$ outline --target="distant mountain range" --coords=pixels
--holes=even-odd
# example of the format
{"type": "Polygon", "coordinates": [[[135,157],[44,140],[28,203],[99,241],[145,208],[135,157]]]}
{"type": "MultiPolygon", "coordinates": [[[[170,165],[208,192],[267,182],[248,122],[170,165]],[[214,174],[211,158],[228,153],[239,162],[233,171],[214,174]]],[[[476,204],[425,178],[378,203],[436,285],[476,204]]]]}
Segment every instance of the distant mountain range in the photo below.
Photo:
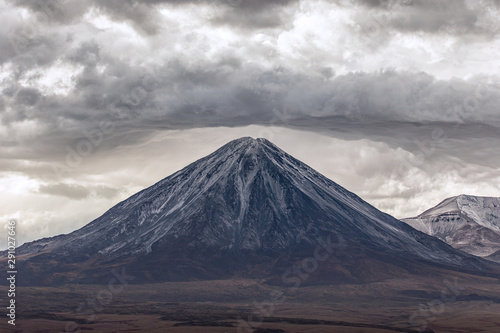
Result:
{"type": "Polygon", "coordinates": [[[411,274],[427,275],[449,270],[488,275],[498,274],[499,265],[456,250],[444,242],[418,230],[378,210],[358,197],[283,151],[267,140],[245,137],[230,142],[214,152],[114,206],[100,217],[73,233],[39,240],[25,244],[18,249],[23,280],[19,283],[35,285],[53,285],[72,282],[87,283],[107,283],[111,269],[126,268],[127,273],[136,277],[133,283],[203,279],[222,279],[234,277],[262,278],[271,283],[291,283],[299,278],[305,283],[360,283],[411,274]]]}
{"type": "Polygon", "coordinates": [[[500,198],[494,197],[484,197],[465,195],[461,195],[446,199],[434,207],[413,218],[407,218],[402,220],[414,228],[443,240],[455,248],[480,257],[500,262],[500,198]]]}

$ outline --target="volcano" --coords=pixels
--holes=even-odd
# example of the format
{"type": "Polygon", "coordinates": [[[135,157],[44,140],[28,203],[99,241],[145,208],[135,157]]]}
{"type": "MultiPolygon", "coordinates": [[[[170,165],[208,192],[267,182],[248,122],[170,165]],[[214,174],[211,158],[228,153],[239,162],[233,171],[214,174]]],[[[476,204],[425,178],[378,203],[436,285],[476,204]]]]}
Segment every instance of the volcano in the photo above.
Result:
{"type": "Polygon", "coordinates": [[[498,272],[498,266],[493,263],[462,252],[380,211],[355,195],[288,154],[267,140],[246,137],[229,142],[216,151],[121,202],[87,225],[69,234],[34,241],[17,248],[20,259],[19,269],[25,272],[20,283],[35,285],[55,285],[65,283],[106,283],[111,269],[122,268],[135,277],[134,283],[244,277],[264,279],[270,283],[285,283],[291,267],[303,267],[309,272],[307,283],[332,283],[373,281],[397,275],[437,273],[442,269],[488,275],[498,272]]]}

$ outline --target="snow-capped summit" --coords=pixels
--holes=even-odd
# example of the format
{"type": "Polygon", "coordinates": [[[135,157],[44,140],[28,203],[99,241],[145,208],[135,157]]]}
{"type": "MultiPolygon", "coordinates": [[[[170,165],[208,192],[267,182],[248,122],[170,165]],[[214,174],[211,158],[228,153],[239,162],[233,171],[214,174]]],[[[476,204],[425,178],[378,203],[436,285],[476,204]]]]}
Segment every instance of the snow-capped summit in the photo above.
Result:
{"type": "MultiPolygon", "coordinates": [[[[358,197],[283,151],[267,140],[246,137],[231,141],[216,151],[114,206],[107,212],[84,227],[69,234],[28,243],[18,249],[18,253],[30,258],[34,266],[49,259],[71,265],[78,263],[79,279],[91,281],[96,278],[95,266],[109,265],[130,267],[145,279],[162,280],[169,279],[212,278],[234,274],[269,274],[280,265],[289,265],[293,258],[312,255],[314,248],[323,241],[333,238],[339,242],[335,253],[330,253],[332,262],[324,266],[330,279],[335,276],[334,271],[344,279],[365,278],[374,267],[397,264],[397,269],[408,268],[417,262],[462,270],[488,270],[488,263],[459,252],[436,238],[429,236],[378,210],[358,197]]],[[[42,264],[37,270],[46,269],[42,264]]]]}
{"type": "Polygon", "coordinates": [[[472,254],[494,260],[498,260],[498,256],[500,249],[500,198],[494,197],[485,197],[466,195],[461,195],[446,199],[436,206],[424,212],[417,217],[404,219],[402,220],[415,228],[428,234],[439,238],[456,248],[472,254]]]}

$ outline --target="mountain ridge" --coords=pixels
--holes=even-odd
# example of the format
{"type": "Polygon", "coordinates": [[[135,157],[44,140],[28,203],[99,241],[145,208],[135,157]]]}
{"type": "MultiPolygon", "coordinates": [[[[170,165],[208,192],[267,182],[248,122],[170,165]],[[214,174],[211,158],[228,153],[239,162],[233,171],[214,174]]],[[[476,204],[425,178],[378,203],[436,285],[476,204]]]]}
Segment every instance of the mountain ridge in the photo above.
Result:
{"type": "Polygon", "coordinates": [[[435,236],[456,248],[474,255],[498,261],[498,254],[500,250],[500,198],[494,197],[475,196],[462,194],[444,200],[437,205],[412,218],[406,218],[402,220],[418,230],[425,232],[430,235],[435,236]]]}

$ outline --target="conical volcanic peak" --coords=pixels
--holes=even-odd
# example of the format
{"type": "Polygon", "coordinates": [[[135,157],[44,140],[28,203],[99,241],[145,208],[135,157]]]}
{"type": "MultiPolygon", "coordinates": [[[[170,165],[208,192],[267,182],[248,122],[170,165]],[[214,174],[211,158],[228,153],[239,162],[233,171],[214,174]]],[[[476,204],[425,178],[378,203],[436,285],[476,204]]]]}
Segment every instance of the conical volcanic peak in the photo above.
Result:
{"type": "Polygon", "coordinates": [[[243,158],[245,156],[254,156],[262,158],[268,158],[273,155],[285,155],[286,153],[266,139],[260,138],[255,139],[250,137],[243,137],[231,141],[220,148],[205,158],[212,159],[222,159],[229,163],[235,159],[243,158]]]}
{"type": "Polygon", "coordinates": [[[231,150],[236,153],[243,154],[247,151],[254,149],[274,149],[281,150],[265,138],[259,138],[255,139],[251,137],[242,137],[237,139],[236,139],[229,142],[214,152],[215,155],[220,154],[220,151],[227,150],[231,150]]]}
{"type": "Polygon", "coordinates": [[[26,244],[19,248],[19,254],[31,256],[50,251],[52,258],[64,258],[69,261],[83,258],[104,259],[109,261],[132,260],[126,258],[139,258],[144,263],[149,262],[163,265],[168,262],[173,267],[191,267],[196,262],[210,272],[209,263],[217,261],[224,254],[230,253],[237,258],[249,256],[258,261],[269,262],[270,258],[281,258],[297,253],[307,253],[318,244],[318,239],[326,240],[330,237],[342,241],[345,247],[342,252],[369,257],[381,252],[386,257],[404,261],[413,260],[463,269],[484,269],[484,263],[455,250],[441,241],[429,236],[378,210],[355,195],[282,150],[267,140],[245,137],[231,141],[214,152],[116,205],[100,217],[73,233],[26,244]],[[185,264],[180,258],[190,261],[185,264]]]}

